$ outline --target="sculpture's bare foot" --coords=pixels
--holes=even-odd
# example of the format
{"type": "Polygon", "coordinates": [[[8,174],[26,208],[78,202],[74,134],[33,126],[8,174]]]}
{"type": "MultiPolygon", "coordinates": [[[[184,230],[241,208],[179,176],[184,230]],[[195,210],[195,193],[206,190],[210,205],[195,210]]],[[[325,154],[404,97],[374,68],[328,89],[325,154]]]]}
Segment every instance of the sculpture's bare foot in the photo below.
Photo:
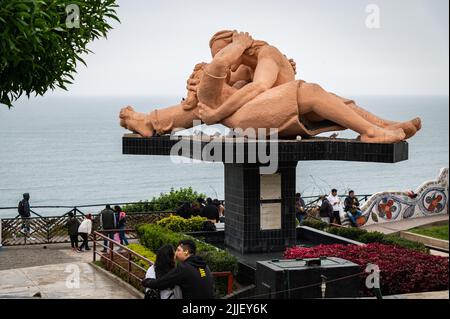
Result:
{"type": "Polygon", "coordinates": [[[371,143],[395,143],[404,140],[406,136],[405,132],[401,128],[389,130],[380,128],[369,129],[366,134],[363,134],[359,137],[362,142],[371,143]]]}
{"type": "Polygon", "coordinates": [[[415,135],[421,128],[421,119],[419,118],[415,118],[415,119],[408,121],[395,124],[387,126],[386,129],[391,130],[395,130],[399,128],[403,129],[406,135],[406,139],[408,139],[415,135]]]}
{"type": "Polygon", "coordinates": [[[125,128],[129,130],[139,134],[144,137],[150,137],[154,135],[154,130],[151,123],[149,119],[149,115],[144,114],[135,112],[131,105],[121,109],[119,117],[120,119],[120,125],[125,128]]]}

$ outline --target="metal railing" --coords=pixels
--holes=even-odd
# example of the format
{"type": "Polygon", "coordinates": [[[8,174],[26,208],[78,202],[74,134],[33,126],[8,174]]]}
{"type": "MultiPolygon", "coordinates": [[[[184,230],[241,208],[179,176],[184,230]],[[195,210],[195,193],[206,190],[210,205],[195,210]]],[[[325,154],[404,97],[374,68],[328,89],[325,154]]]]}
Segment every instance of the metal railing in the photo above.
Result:
{"type": "MultiPolygon", "coordinates": [[[[98,256],[105,266],[108,271],[113,272],[115,267],[116,267],[124,272],[128,282],[135,280],[135,285],[140,283],[144,279],[147,270],[136,262],[137,260],[145,262],[149,267],[154,264],[152,261],[107,236],[102,233],[104,233],[121,231],[117,229],[115,230],[99,231],[95,231],[92,236],[93,240],[93,261],[96,262],[98,256]],[[104,252],[99,252],[97,248],[99,247],[103,247],[104,252]],[[103,245],[102,241],[106,241],[107,245],[103,245]],[[115,250],[115,247],[119,247],[120,251],[115,250]]],[[[233,276],[231,272],[212,272],[212,276],[215,278],[220,278],[227,277],[227,295],[233,293],[233,276]]],[[[127,234],[135,231],[131,229],[126,229],[124,230],[127,234]]]]}
{"type": "MultiPolygon", "coordinates": [[[[321,196],[305,196],[307,197],[302,197],[305,202],[306,208],[308,208],[319,202],[321,196]]],[[[361,204],[362,204],[369,199],[372,195],[365,194],[363,195],[357,195],[355,196],[361,204]]],[[[339,198],[344,199],[348,196],[346,195],[338,195],[339,198]]]]}
{"type": "MultiPolygon", "coordinates": [[[[23,219],[19,217],[0,219],[2,232],[1,244],[5,246],[26,245],[62,243],[71,242],[66,225],[68,218],[67,213],[61,216],[40,216],[23,219]],[[24,223],[30,231],[24,230],[24,223]]],[[[142,223],[153,223],[162,218],[169,216],[169,213],[163,212],[150,212],[148,213],[135,213],[127,215],[127,228],[133,228],[142,223]]],[[[100,230],[100,215],[93,215],[93,230],[100,230]]],[[[76,218],[81,222],[83,217],[79,215],[76,218]]],[[[75,209],[80,212],[76,207],[75,209]]]]}

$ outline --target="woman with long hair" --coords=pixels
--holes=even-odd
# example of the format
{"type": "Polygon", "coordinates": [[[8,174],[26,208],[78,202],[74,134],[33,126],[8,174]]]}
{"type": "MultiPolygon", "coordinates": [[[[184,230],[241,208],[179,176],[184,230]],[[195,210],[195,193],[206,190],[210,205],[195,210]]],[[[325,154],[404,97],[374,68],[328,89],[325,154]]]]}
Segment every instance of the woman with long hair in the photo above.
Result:
{"type": "MultiPolygon", "coordinates": [[[[162,277],[168,273],[175,268],[175,251],[172,245],[168,244],[163,246],[159,249],[157,253],[155,262],[147,271],[145,278],[158,279],[162,277]]],[[[182,295],[181,290],[179,286],[175,286],[168,289],[160,290],[159,295],[160,299],[182,299],[182,295]]],[[[146,299],[155,299],[154,292],[150,289],[146,289],[146,299]]]]}

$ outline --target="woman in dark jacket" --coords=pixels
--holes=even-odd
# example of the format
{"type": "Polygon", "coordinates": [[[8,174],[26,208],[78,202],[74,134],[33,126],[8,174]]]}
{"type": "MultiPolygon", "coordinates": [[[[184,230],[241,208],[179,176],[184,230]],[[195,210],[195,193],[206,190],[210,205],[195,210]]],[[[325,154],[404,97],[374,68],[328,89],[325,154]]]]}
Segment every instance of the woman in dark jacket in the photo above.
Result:
{"type": "Polygon", "coordinates": [[[71,211],[68,214],[69,219],[66,223],[66,226],[68,230],[68,234],[70,238],[71,246],[74,251],[78,251],[78,228],[80,224],[80,223],[71,211]]]}

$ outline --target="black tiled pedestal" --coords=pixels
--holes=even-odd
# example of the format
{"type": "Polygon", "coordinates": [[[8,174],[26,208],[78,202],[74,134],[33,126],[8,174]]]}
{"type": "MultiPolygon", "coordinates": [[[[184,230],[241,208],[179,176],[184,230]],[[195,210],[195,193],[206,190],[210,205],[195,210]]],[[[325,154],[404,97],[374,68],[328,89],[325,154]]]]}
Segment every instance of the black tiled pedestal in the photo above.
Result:
{"type": "Polygon", "coordinates": [[[282,251],[287,247],[296,244],[295,219],[296,168],[298,161],[327,160],[393,163],[408,160],[408,144],[404,142],[393,144],[369,144],[354,140],[318,138],[305,139],[300,141],[294,140],[279,140],[270,142],[275,144],[278,157],[278,168],[276,173],[280,179],[279,187],[281,196],[277,198],[261,198],[261,164],[249,161],[248,153],[254,152],[262,147],[269,155],[269,144],[263,144],[253,140],[225,138],[196,137],[173,137],[167,136],[144,138],[134,134],[126,134],[123,138],[123,154],[134,155],[177,155],[205,161],[216,161],[223,162],[225,167],[225,195],[226,215],[225,238],[226,246],[242,254],[253,253],[264,253],[282,251]],[[271,204],[279,205],[278,214],[281,209],[281,220],[277,227],[262,227],[261,218],[261,208],[271,204]],[[218,143],[221,150],[214,158],[203,156],[201,150],[211,146],[211,142],[218,143]],[[232,158],[236,159],[236,149],[244,153],[244,161],[230,161],[226,154],[229,154],[230,146],[234,151],[232,158]],[[179,149],[181,145],[183,150],[179,149]]]}
{"type": "Polygon", "coordinates": [[[260,166],[257,164],[225,164],[225,195],[226,215],[225,242],[226,246],[242,253],[282,251],[289,246],[295,245],[296,239],[295,207],[296,171],[297,162],[283,162],[279,163],[277,173],[281,175],[281,199],[277,200],[261,200],[260,195],[260,166]],[[281,229],[275,230],[261,230],[261,204],[266,203],[281,203],[281,229]]]}

